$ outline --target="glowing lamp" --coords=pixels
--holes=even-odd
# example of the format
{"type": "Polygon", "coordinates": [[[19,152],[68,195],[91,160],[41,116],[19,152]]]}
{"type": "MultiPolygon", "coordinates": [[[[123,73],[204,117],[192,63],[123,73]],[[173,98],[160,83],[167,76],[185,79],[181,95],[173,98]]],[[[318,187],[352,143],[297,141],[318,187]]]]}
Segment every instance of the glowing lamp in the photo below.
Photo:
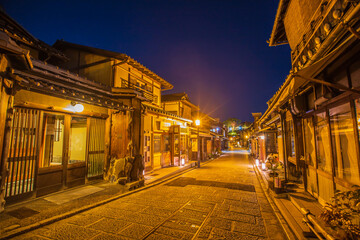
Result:
{"type": "Polygon", "coordinates": [[[259,166],[259,160],[257,158],[255,161],[256,166],[259,166]]]}
{"type": "Polygon", "coordinates": [[[81,104],[76,104],[74,107],[74,111],[77,112],[83,112],[84,108],[85,107],[81,104]]]}
{"type": "Polygon", "coordinates": [[[183,157],[181,160],[181,165],[184,165],[185,163],[185,159],[183,157]]]}
{"type": "Polygon", "coordinates": [[[195,124],[196,126],[200,126],[200,120],[198,118],[196,121],[195,119],[195,124]]]}
{"type": "Polygon", "coordinates": [[[263,141],[265,138],[265,136],[263,135],[260,137],[263,141]]]}

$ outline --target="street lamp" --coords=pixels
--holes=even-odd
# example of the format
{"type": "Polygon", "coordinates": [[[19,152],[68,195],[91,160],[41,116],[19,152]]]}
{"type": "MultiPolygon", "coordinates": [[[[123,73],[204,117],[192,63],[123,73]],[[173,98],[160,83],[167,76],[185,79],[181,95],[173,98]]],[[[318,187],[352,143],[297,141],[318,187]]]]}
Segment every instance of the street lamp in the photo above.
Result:
{"type": "Polygon", "coordinates": [[[198,118],[196,121],[195,119],[195,124],[197,127],[197,138],[198,142],[197,146],[198,144],[197,148],[198,146],[197,156],[198,168],[200,168],[200,144],[199,131],[200,121],[198,118]]]}

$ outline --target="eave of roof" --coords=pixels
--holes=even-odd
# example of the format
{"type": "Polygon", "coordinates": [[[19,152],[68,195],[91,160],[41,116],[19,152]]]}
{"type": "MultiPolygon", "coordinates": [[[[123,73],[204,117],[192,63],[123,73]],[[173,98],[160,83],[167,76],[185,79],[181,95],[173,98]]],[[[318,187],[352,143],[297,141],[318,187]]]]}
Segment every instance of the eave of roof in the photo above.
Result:
{"type": "Polygon", "coordinates": [[[161,108],[155,106],[151,106],[151,105],[144,102],[143,101],[142,106],[146,109],[158,114],[162,114],[164,116],[168,117],[173,118],[184,121],[191,123],[194,122],[190,119],[187,119],[172,113],[166,111],[161,108]]]}
{"type": "Polygon", "coordinates": [[[288,42],[285,31],[283,19],[288,6],[290,0],[280,0],[277,11],[272,31],[270,38],[268,42],[270,47],[271,46],[275,46],[285,44],[289,43],[288,42]]]}
{"type": "Polygon", "coordinates": [[[187,99],[188,97],[186,93],[174,93],[172,94],[166,94],[162,95],[162,101],[166,102],[169,101],[179,101],[185,96],[187,99]]]}
{"type": "Polygon", "coordinates": [[[199,109],[199,107],[192,103],[189,98],[187,94],[185,93],[175,93],[173,94],[168,94],[162,95],[162,102],[183,102],[191,107],[191,108],[196,110],[197,112],[199,109]],[[185,95],[185,97],[187,98],[183,99],[185,95]]]}
{"type": "Polygon", "coordinates": [[[68,60],[68,59],[63,53],[35,37],[30,33],[16,21],[7,14],[2,10],[0,8],[0,19],[4,19],[3,20],[5,24],[4,25],[0,25],[0,30],[4,31],[7,35],[13,39],[13,40],[21,42],[31,47],[47,53],[48,54],[56,57],[63,60],[68,60]]]}
{"type": "Polygon", "coordinates": [[[57,40],[54,44],[53,46],[58,49],[62,50],[66,47],[74,48],[99,55],[117,59],[123,61],[127,61],[127,63],[141,72],[147,75],[160,83],[161,83],[163,91],[164,90],[169,90],[173,88],[173,85],[168,82],[146,67],[138,62],[134,59],[127,55],[122,53],[119,53],[102,49],[86,46],[78,44],[67,42],[63,40],[57,40]]]}

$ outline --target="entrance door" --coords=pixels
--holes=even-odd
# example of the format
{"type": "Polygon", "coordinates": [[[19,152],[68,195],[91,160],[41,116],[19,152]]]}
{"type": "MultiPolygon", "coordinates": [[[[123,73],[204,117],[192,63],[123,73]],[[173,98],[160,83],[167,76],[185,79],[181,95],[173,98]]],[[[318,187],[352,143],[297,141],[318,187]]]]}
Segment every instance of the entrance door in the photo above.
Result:
{"type": "Polygon", "coordinates": [[[63,159],[67,156],[66,145],[66,128],[69,119],[64,115],[60,115],[49,113],[44,113],[43,118],[43,127],[41,133],[41,140],[39,162],[39,166],[37,182],[37,196],[43,195],[60,190],[63,186],[65,180],[64,177],[64,163],[63,159]]]}
{"type": "Polygon", "coordinates": [[[317,175],[316,170],[316,161],[315,140],[314,129],[313,118],[307,118],[303,120],[303,135],[305,159],[306,167],[306,190],[314,196],[317,197],[318,191],[317,175]]]}
{"type": "Polygon", "coordinates": [[[83,184],[85,183],[86,160],[87,146],[87,134],[88,136],[87,128],[88,122],[86,117],[72,117],[71,120],[70,128],[69,149],[69,153],[67,166],[66,177],[66,186],[71,187],[83,184]]]}
{"type": "Polygon", "coordinates": [[[68,115],[64,115],[51,113],[44,113],[43,118],[43,122],[42,137],[40,151],[39,166],[37,182],[37,196],[41,196],[47,194],[58,191],[64,187],[71,187],[86,183],[85,182],[85,167],[87,147],[87,118],[81,117],[72,117],[68,115]]]}
{"type": "Polygon", "coordinates": [[[150,136],[148,135],[144,135],[144,156],[145,168],[147,169],[151,168],[151,145],[150,136]]]}
{"type": "Polygon", "coordinates": [[[104,164],[105,154],[105,120],[101,119],[92,118],[90,119],[89,140],[88,162],[87,165],[87,178],[100,177],[103,175],[104,164]]]}
{"type": "Polygon", "coordinates": [[[172,161],[172,165],[177,166],[181,165],[180,164],[180,134],[173,134],[173,140],[172,161]]]}
{"type": "Polygon", "coordinates": [[[38,156],[37,141],[39,137],[39,121],[40,115],[39,110],[15,108],[14,111],[12,126],[10,136],[9,152],[8,154],[7,169],[9,169],[9,173],[5,181],[5,189],[6,187],[5,196],[8,201],[9,200],[27,196],[31,196],[35,188],[35,175],[36,163],[38,156]]]}

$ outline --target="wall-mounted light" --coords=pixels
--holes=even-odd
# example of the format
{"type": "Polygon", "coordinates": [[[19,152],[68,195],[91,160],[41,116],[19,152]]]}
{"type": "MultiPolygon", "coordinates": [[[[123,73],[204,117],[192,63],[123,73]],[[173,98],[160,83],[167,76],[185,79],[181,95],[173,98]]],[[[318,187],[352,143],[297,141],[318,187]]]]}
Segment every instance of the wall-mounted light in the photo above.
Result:
{"type": "Polygon", "coordinates": [[[75,104],[74,109],[75,112],[80,112],[78,113],[83,112],[84,108],[85,107],[81,104],[75,104]]]}
{"type": "Polygon", "coordinates": [[[200,126],[200,120],[198,119],[196,120],[195,121],[196,126],[200,126]]]}
{"type": "Polygon", "coordinates": [[[263,135],[259,137],[263,140],[265,139],[265,136],[263,135]]]}
{"type": "Polygon", "coordinates": [[[77,113],[83,112],[84,108],[85,107],[81,104],[75,102],[71,102],[66,108],[63,109],[69,111],[76,113],[74,112],[78,112],[77,113]]]}
{"type": "Polygon", "coordinates": [[[256,166],[259,166],[259,162],[260,163],[258,159],[256,159],[255,162],[256,166]]]}

